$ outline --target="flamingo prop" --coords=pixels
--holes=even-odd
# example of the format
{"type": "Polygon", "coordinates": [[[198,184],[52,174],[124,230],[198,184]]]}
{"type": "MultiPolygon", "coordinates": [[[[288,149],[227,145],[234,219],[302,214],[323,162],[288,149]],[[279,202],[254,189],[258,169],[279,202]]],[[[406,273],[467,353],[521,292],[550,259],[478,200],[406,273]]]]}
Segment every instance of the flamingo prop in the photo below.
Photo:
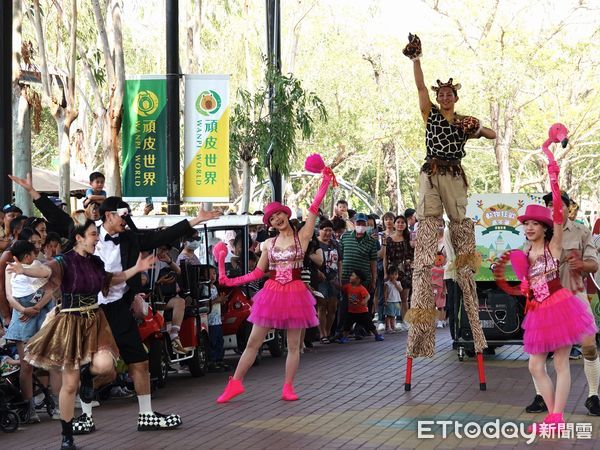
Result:
{"type": "Polygon", "coordinates": [[[565,125],[559,123],[555,123],[550,128],[548,134],[548,138],[542,145],[542,150],[549,160],[548,169],[552,193],[553,205],[557,206],[553,208],[553,221],[558,224],[563,224],[563,217],[561,205],[561,199],[558,181],[558,177],[560,170],[552,152],[549,150],[549,146],[554,143],[561,143],[562,147],[566,148],[568,141],[568,131],[565,125]]]}
{"type": "Polygon", "coordinates": [[[321,155],[317,153],[313,153],[306,158],[305,163],[305,170],[306,170],[312,173],[321,173],[332,180],[332,188],[338,188],[338,183],[333,172],[331,168],[326,166],[323,160],[321,155]]]}

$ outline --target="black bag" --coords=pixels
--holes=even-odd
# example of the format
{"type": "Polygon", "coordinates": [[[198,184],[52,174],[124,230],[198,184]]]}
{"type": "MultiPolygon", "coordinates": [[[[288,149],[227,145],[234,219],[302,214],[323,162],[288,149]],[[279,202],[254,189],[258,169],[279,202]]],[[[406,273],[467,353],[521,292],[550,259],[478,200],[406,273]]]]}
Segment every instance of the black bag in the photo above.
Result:
{"type": "MultiPolygon", "coordinates": [[[[478,292],[479,296],[479,317],[485,337],[489,340],[520,340],[523,336],[522,324],[524,315],[524,310],[522,302],[517,298],[509,295],[501,291],[493,289],[482,292],[478,292]]],[[[460,337],[466,340],[472,340],[473,336],[465,308],[461,301],[460,314],[460,337]]]]}

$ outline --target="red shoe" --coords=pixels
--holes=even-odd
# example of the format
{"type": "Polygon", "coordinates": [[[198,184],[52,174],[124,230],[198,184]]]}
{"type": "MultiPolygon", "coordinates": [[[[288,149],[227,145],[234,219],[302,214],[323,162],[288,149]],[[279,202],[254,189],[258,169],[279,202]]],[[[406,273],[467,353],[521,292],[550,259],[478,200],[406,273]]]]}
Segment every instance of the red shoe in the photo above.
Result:
{"type": "Polygon", "coordinates": [[[229,376],[229,381],[225,389],[215,402],[220,403],[226,403],[228,402],[245,391],[244,387],[241,380],[236,380],[229,376]]]}
{"type": "Polygon", "coordinates": [[[282,399],[286,401],[295,401],[299,399],[295,392],[294,393],[293,385],[290,383],[285,383],[282,390],[282,399]]]}

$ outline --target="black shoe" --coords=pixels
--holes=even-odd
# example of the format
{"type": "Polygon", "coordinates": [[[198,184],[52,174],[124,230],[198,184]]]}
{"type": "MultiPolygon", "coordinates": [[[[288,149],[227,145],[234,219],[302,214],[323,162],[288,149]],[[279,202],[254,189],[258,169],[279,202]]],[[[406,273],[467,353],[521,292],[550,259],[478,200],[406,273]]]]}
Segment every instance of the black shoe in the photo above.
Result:
{"type": "Polygon", "coordinates": [[[79,395],[82,402],[88,403],[92,402],[95,397],[95,392],[93,386],[93,376],[90,370],[90,364],[86,364],[81,368],[80,373],[80,382],[79,395]]]}
{"type": "Polygon", "coordinates": [[[600,401],[598,395],[589,396],[585,403],[585,405],[588,410],[588,415],[595,416],[600,416],[600,401]]]}
{"type": "Polygon", "coordinates": [[[525,408],[526,413],[539,413],[548,411],[548,409],[542,396],[540,395],[536,395],[532,403],[525,408]]]}
{"type": "Polygon", "coordinates": [[[486,347],[488,348],[483,349],[483,355],[495,355],[495,349],[490,347],[486,347]]]}
{"type": "Polygon", "coordinates": [[[63,450],[76,450],[77,447],[75,446],[73,436],[67,436],[63,435],[62,437],[62,441],[60,449],[63,450]]]}
{"type": "Polygon", "coordinates": [[[569,357],[570,360],[577,360],[582,358],[582,352],[576,347],[572,347],[569,357]]]}
{"type": "Polygon", "coordinates": [[[223,372],[224,370],[224,368],[216,363],[214,362],[209,362],[207,365],[208,372],[212,373],[216,373],[223,372]]]}
{"type": "Polygon", "coordinates": [[[223,370],[221,371],[227,372],[232,370],[232,367],[229,365],[221,361],[222,362],[218,362],[215,364],[223,370]]]}

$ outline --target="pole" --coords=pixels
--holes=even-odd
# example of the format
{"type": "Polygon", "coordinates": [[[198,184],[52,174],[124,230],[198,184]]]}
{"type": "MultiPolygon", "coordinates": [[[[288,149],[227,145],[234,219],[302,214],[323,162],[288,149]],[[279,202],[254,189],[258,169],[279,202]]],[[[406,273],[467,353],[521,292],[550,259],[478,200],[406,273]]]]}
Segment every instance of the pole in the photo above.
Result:
{"type": "Polygon", "coordinates": [[[167,118],[167,214],[180,214],[180,150],[179,81],[180,77],[179,68],[179,19],[178,0],[166,0],[166,48],[167,118]]]}
{"type": "MultiPolygon", "coordinates": [[[[273,68],[279,72],[281,71],[281,46],[280,23],[280,0],[266,0],[267,38],[267,55],[269,64],[271,64],[273,68]]],[[[283,202],[283,182],[281,173],[272,166],[272,157],[270,157],[268,163],[269,169],[269,173],[273,189],[272,196],[273,201],[283,202]]],[[[269,81],[269,113],[272,117],[276,112],[276,107],[273,94],[273,84],[269,81]]],[[[272,140],[270,152],[273,153],[279,151],[272,140]]]]}
{"type": "Polygon", "coordinates": [[[0,29],[6,30],[0,34],[0,60],[4,61],[0,70],[0,112],[0,193],[2,205],[12,202],[12,183],[7,175],[12,173],[12,34],[13,4],[12,0],[0,1],[0,29]]]}

